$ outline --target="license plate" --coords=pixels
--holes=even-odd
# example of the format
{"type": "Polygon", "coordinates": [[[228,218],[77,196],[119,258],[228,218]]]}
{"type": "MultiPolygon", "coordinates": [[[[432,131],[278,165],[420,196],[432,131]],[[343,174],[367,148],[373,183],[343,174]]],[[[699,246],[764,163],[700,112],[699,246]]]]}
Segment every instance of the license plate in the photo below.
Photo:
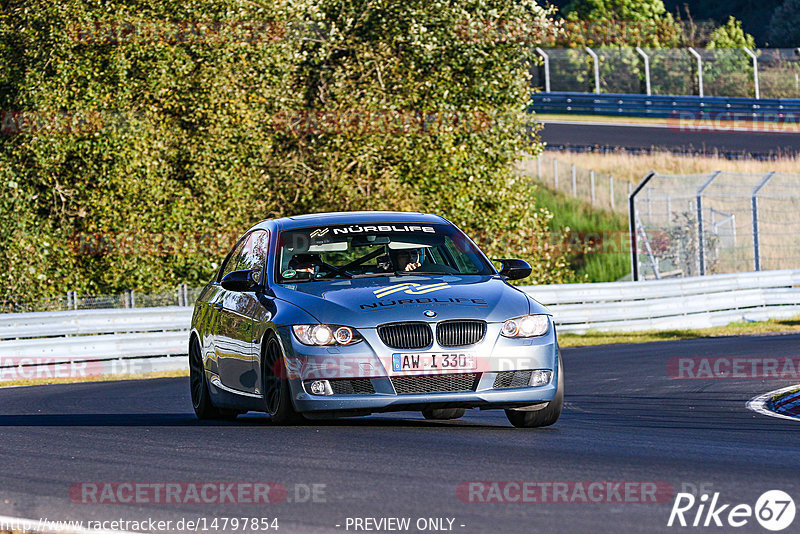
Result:
{"type": "Polygon", "coordinates": [[[460,370],[472,370],[476,368],[476,360],[474,354],[459,352],[451,353],[396,353],[392,355],[392,368],[394,372],[413,371],[437,371],[460,370]]]}

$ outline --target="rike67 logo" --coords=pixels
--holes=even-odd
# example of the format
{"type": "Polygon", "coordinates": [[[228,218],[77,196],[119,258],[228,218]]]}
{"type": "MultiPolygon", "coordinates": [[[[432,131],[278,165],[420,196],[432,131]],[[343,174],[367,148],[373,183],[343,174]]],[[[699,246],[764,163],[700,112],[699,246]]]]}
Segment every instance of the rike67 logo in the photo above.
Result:
{"type": "Polygon", "coordinates": [[[791,496],[780,490],[771,490],[762,494],[757,500],[754,507],[747,504],[720,503],[720,493],[716,492],[710,497],[706,492],[697,499],[692,493],[678,493],[671,511],[667,526],[695,527],[726,526],[737,528],[746,525],[755,517],[756,521],[764,528],[771,531],[782,531],[792,524],[796,513],[795,504],[791,496]]]}

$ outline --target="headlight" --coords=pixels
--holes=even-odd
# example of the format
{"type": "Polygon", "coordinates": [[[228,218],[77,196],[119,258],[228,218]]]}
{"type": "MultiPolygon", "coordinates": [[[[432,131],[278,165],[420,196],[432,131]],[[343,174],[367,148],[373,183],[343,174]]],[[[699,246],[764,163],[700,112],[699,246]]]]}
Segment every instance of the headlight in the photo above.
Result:
{"type": "Polygon", "coordinates": [[[504,322],[501,332],[504,337],[515,338],[524,338],[541,336],[547,333],[549,326],[549,320],[547,315],[528,315],[508,320],[504,322]]]}
{"type": "Polygon", "coordinates": [[[305,345],[318,346],[341,345],[349,345],[357,343],[363,339],[355,329],[345,326],[339,326],[320,324],[315,325],[295,325],[292,327],[295,335],[298,340],[305,345]]]}

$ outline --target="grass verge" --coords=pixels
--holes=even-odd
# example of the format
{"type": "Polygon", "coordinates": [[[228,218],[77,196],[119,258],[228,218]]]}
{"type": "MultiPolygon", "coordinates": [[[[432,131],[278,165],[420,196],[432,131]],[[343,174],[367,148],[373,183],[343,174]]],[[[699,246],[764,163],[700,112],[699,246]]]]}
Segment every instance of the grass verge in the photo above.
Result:
{"type": "Polygon", "coordinates": [[[644,343],[649,342],[740,335],[753,335],[769,333],[785,333],[800,332],[800,315],[789,319],[776,319],[760,322],[734,322],[725,326],[699,329],[628,332],[597,332],[591,331],[584,334],[576,334],[562,333],[558,335],[559,345],[563,347],[574,347],[624,343],[644,343]]]}
{"type": "Polygon", "coordinates": [[[570,256],[570,268],[576,273],[577,281],[584,282],[606,282],[615,281],[630,272],[630,256],[626,253],[617,253],[598,246],[593,253],[591,247],[587,248],[589,236],[618,236],[627,231],[627,219],[619,214],[594,208],[585,203],[540,185],[537,191],[536,198],[537,207],[545,207],[554,215],[549,224],[549,229],[555,236],[566,230],[569,239],[568,245],[573,252],[570,256]]]}
{"type": "Polygon", "coordinates": [[[177,370],[175,371],[166,371],[138,374],[132,374],[98,375],[83,377],[53,378],[13,380],[0,382],[0,388],[14,386],[39,385],[87,382],[115,381],[124,380],[139,380],[156,378],[175,377],[181,377],[190,375],[188,370],[177,370]]]}

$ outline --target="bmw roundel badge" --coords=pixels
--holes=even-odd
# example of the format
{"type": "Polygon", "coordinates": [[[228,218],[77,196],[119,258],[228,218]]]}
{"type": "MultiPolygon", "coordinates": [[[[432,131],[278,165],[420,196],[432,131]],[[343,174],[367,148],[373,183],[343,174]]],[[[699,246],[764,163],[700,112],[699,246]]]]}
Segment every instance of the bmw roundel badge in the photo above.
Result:
{"type": "Polygon", "coordinates": [[[429,318],[433,318],[437,316],[437,314],[435,311],[429,310],[425,310],[423,314],[427,317],[429,318]]]}

